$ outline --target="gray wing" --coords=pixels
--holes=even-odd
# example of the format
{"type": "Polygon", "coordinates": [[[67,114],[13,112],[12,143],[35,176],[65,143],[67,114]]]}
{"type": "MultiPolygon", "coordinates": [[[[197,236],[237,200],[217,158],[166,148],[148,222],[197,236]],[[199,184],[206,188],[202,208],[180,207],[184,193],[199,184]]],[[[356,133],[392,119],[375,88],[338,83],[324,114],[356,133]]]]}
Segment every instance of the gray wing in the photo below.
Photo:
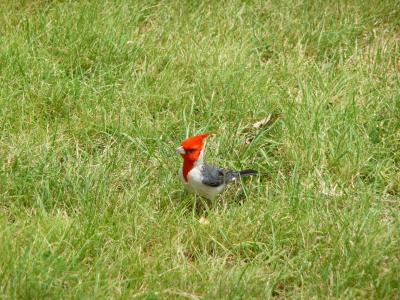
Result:
{"type": "Polygon", "coordinates": [[[226,170],[210,165],[203,165],[201,172],[203,177],[202,182],[204,184],[213,187],[217,187],[225,183],[226,170]]]}

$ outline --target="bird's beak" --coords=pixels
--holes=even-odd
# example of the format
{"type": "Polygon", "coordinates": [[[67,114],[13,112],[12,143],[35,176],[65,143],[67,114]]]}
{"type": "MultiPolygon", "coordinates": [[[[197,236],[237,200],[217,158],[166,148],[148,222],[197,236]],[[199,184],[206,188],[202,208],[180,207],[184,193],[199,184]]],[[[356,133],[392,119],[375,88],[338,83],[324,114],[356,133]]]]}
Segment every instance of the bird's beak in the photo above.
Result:
{"type": "Polygon", "coordinates": [[[176,151],[178,153],[182,155],[184,155],[186,153],[182,146],[181,146],[177,148],[176,151]]]}

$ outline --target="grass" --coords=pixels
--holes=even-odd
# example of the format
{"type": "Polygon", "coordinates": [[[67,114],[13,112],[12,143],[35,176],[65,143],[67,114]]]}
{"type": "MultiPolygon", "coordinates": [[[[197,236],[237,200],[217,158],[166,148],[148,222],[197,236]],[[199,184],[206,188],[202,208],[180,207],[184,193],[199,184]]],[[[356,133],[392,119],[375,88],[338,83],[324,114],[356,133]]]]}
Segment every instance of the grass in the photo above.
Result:
{"type": "Polygon", "coordinates": [[[9,299],[200,299],[265,299],[269,298],[394,299],[400,296],[400,6],[397,0],[279,1],[19,1],[0,2],[0,298],[9,299]],[[214,132],[208,143],[207,161],[230,168],[255,168],[261,175],[229,188],[209,210],[209,225],[199,224],[199,215],[192,211],[194,197],[184,192],[177,176],[180,160],[173,150],[185,136],[207,131],[214,132]],[[268,116],[275,120],[260,128],[251,125],[268,116]]]}

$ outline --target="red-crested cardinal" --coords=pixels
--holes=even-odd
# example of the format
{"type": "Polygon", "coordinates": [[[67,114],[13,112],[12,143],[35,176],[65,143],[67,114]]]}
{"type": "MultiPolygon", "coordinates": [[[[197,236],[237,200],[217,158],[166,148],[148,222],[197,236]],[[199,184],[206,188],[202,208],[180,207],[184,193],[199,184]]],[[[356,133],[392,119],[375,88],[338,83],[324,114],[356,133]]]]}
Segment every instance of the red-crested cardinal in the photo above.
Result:
{"type": "Polygon", "coordinates": [[[231,171],[221,168],[205,164],[204,161],[205,150],[204,143],[204,139],[210,135],[206,133],[190,137],[181,142],[181,146],[175,150],[183,157],[183,164],[179,171],[180,177],[184,185],[188,190],[205,198],[212,200],[223,191],[226,185],[234,181],[239,177],[257,174],[257,172],[250,169],[239,171],[231,171]]]}

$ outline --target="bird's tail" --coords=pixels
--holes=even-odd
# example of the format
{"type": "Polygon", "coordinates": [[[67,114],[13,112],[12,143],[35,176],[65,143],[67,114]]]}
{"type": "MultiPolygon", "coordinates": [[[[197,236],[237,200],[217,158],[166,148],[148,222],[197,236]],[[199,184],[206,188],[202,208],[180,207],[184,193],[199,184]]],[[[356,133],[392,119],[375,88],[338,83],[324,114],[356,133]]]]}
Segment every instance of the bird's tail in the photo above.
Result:
{"type": "Polygon", "coordinates": [[[239,176],[247,176],[256,175],[257,173],[257,171],[250,169],[245,169],[247,170],[242,170],[236,173],[239,173],[239,176]]]}
{"type": "Polygon", "coordinates": [[[256,175],[258,172],[254,170],[248,169],[244,170],[238,171],[232,171],[227,173],[226,176],[227,182],[232,182],[236,180],[237,178],[242,177],[256,175]]]}

